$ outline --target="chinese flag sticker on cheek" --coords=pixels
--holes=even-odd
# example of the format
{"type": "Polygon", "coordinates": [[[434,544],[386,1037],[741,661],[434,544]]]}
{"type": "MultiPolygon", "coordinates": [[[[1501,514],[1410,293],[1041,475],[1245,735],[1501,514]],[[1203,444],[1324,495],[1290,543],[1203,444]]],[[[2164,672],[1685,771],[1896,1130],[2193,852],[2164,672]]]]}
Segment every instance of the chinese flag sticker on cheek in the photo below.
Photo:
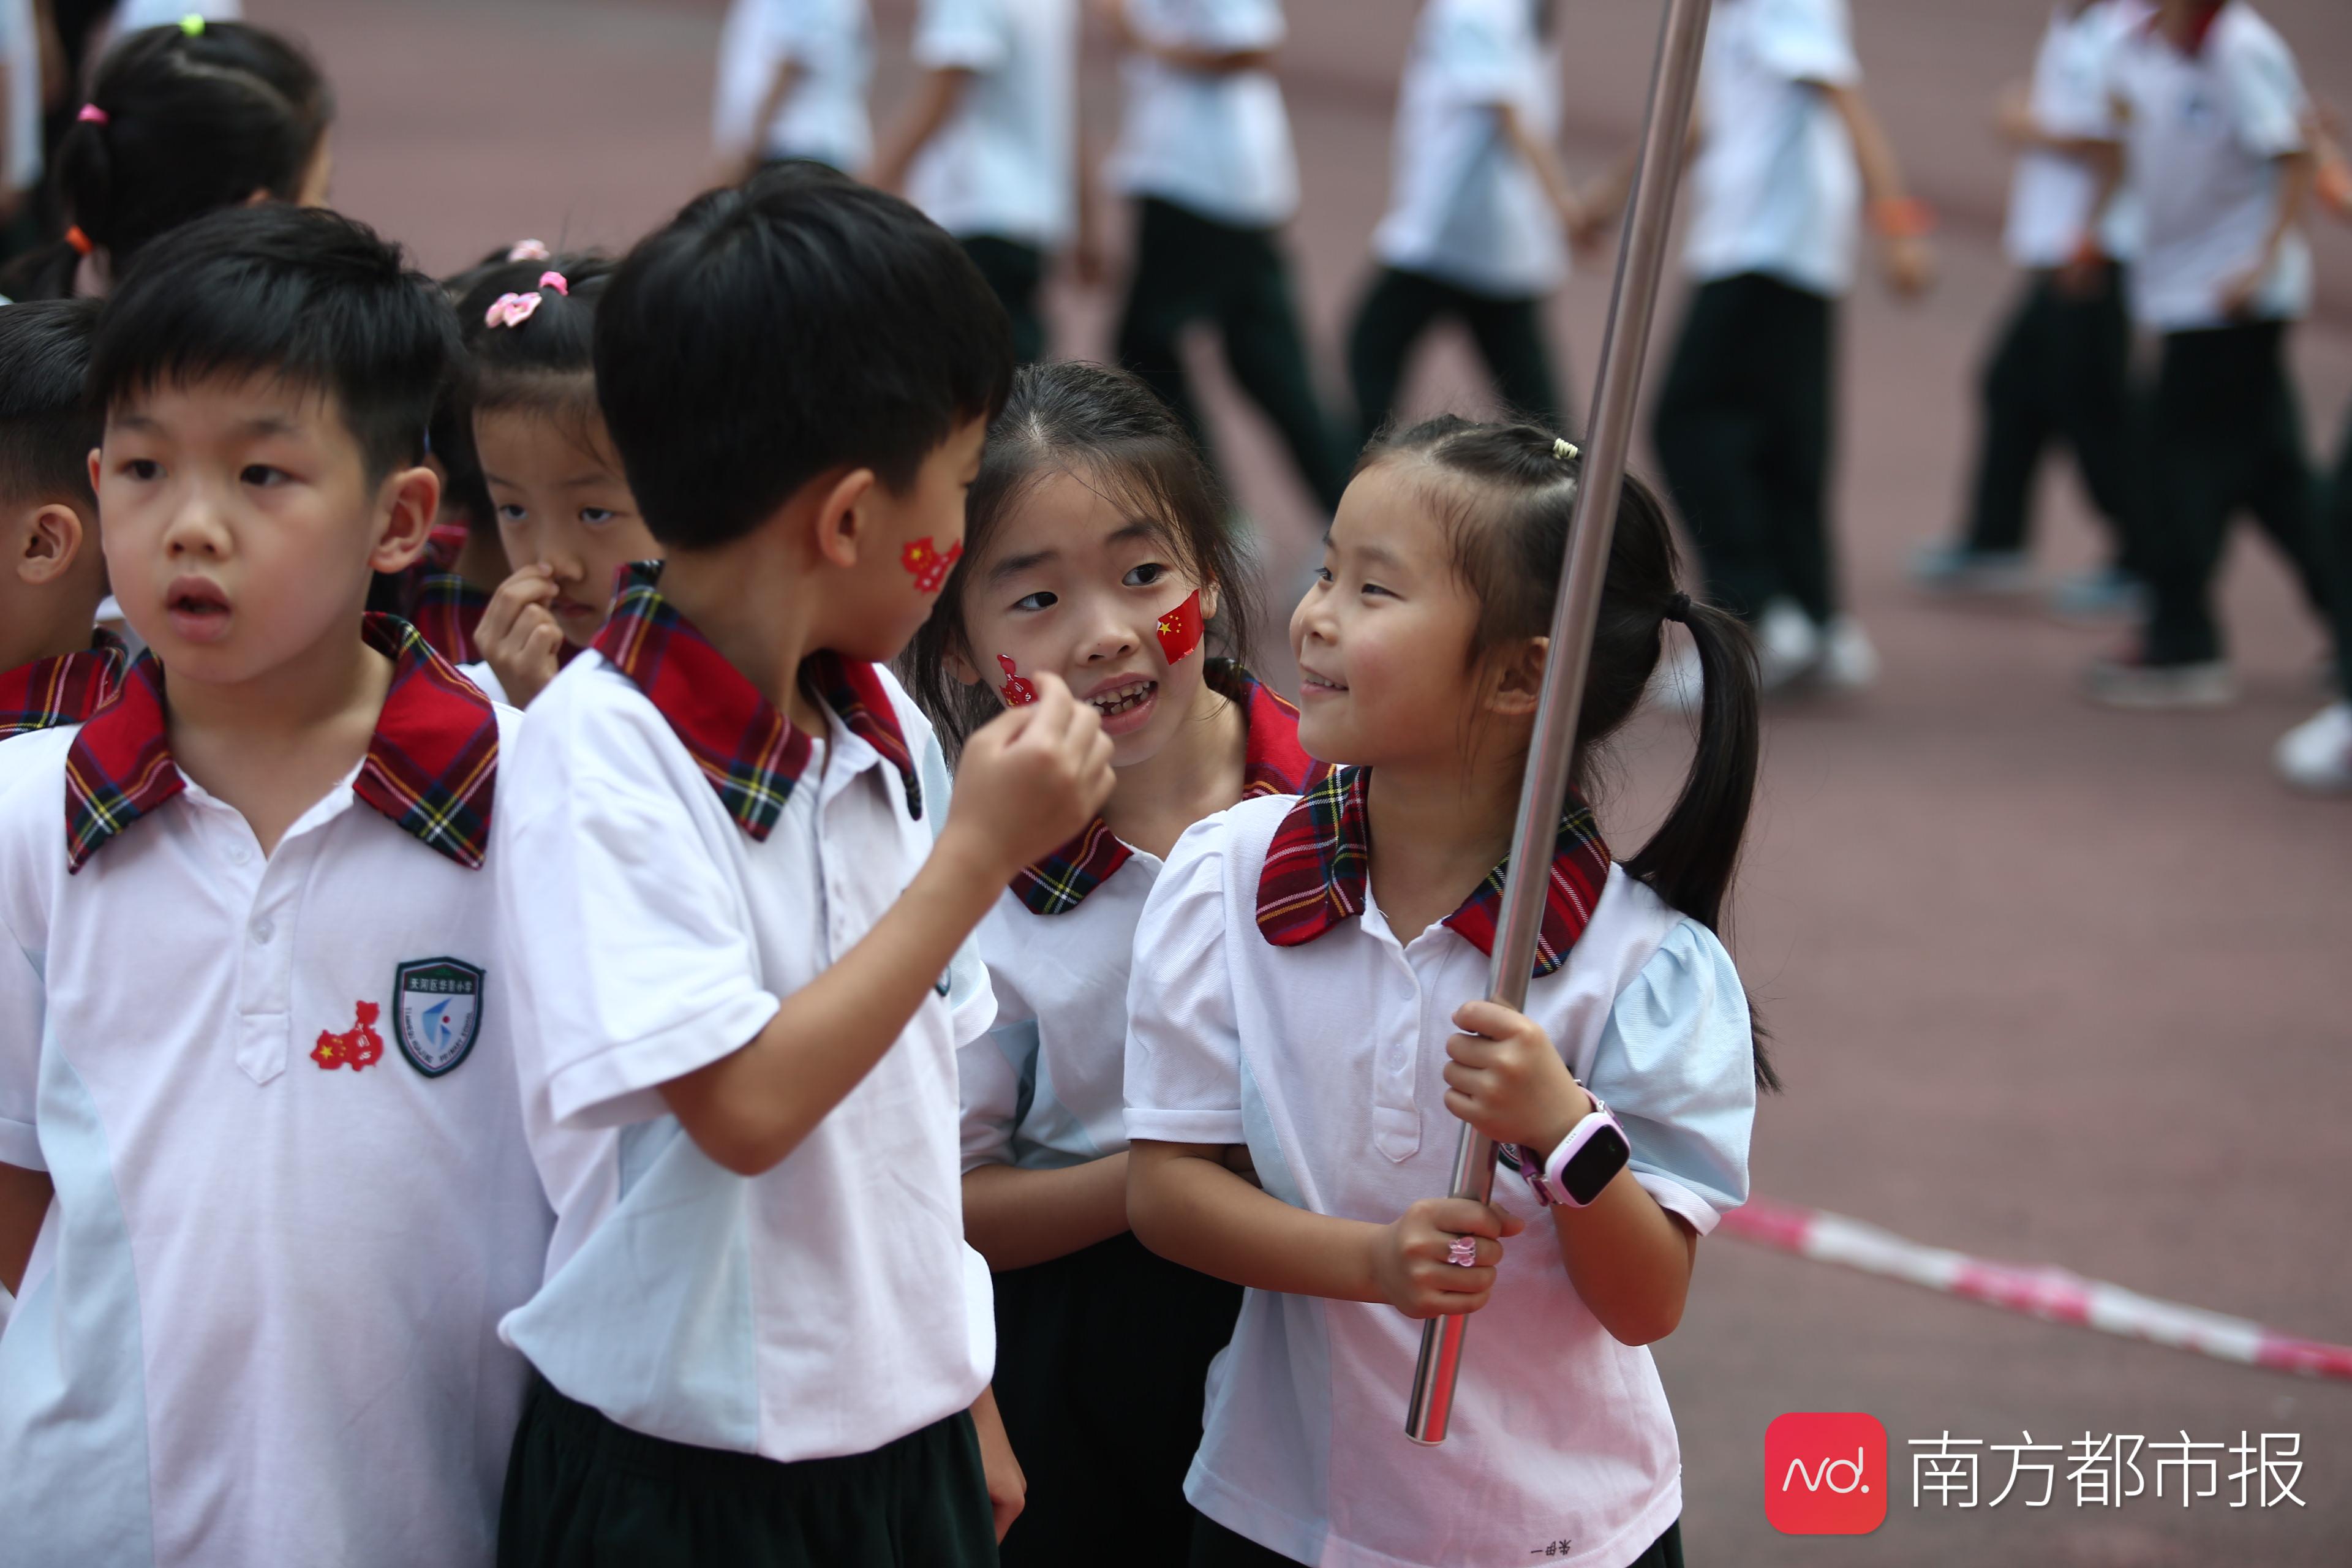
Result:
{"type": "Polygon", "coordinates": [[[1197,589],[1178,605],[1160,616],[1157,624],[1157,635],[1165,658],[1173,665],[1199,649],[1204,632],[1200,594],[1197,589]]]}
{"type": "Polygon", "coordinates": [[[383,1054],[384,1043],[373,1026],[380,1013],[379,1004],[364,1000],[357,1002],[354,1026],[341,1033],[321,1031],[310,1057],[324,1070],[348,1066],[355,1072],[377,1063],[383,1054]]]}
{"type": "Polygon", "coordinates": [[[905,545],[901,558],[902,567],[914,577],[919,591],[927,595],[938,593],[943,585],[950,572],[961,554],[961,544],[959,541],[944,552],[939,551],[932,537],[927,536],[905,545]]]}

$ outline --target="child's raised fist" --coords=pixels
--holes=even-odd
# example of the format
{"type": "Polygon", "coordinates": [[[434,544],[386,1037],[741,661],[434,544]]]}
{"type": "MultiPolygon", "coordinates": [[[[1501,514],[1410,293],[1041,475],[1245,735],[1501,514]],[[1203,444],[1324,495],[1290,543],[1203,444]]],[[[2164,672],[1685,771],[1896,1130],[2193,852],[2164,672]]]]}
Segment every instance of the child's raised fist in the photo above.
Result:
{"type": "Polygon", "coordinates": [[[1112,743],[1102,731],[1100,715],[1091,705],[1077,701],[1059,678],[1048,673],[1036,676],[1037,700],[1004,712],[975,732],[964,746],[956,773],[953,804],[945,833],[970,835],[971,848],[993,859],[1007,879],[1078,835],[1100,811],[1113,789],[1112,743]]]}

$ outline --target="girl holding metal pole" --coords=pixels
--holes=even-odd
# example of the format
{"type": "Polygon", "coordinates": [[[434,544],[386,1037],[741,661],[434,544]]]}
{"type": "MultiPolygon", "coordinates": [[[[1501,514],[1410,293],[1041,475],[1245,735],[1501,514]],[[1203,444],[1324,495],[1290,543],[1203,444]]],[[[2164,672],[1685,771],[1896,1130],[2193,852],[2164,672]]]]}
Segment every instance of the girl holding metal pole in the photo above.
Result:
{"type": "Polygon", "coordinates": [[[1143,1244],[1185,1266],[1250,1287],[1231,1348],[1211,1374],[1203,1440],[1185,1490],[1202,1516],[1192,1563],[1457,1564],[1549,1559],[1606,1568],[1679,1564],[1680,1465],[1672,1418],[1647,1349],[1680,1320],[1699,1237],[1746,1198],[1748,1136],[1762,1063],[1739,978],[1716,933],[1747,822],[1758,761],[1752,651],[1739,621],[1678,592],[1676,552],[1656,496],[1636,480],[1623,483],[1583,694],[1571,792],[1551,845],[1545,907],[1523,1009],[1460,999],[1483,994],[1583,462],[1550,431],[1443,419],[1376,446],[1344,496],[1317,579],[1291,620],[1307,751],[1347,765],[1303,796],[1246,801],[1184,835],[1155,885],[1136,935],[1126,1079],[1129,1220],[1143,1244]],[[1671,621],[1685,623],[1705,662],[1706,691],[1689,781],[1651,842],[1617,863],[1583,795],[1600,749],[1638,706],[1671,621]],[[1397,1428],[1423,1319],[1480,1311],[1480,1352],[1462,1364],[1445,1446],[1418,1447],[1397,1428]],[[1515,1150],[1488,1202],[1444,1196],[1462,1122],[1515,1150]],[[1244,1147],[1259,1185],[1234,1173],[1244,1147]]]}

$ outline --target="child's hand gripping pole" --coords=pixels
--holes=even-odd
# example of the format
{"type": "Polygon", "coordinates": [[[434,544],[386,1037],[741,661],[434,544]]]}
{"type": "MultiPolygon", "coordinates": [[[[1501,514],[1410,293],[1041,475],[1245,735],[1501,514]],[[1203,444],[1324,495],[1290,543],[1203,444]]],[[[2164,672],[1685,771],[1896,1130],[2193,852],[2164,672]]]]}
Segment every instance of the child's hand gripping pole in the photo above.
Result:
{"type": "MultiPolygon", "coordinates": [[[[1536,718],[1490,975],[1490,999],[1515,1011],[1522,1009],[1530,980],[1549,869],[1570,774],[1584,685],[1633,426],[1640,372],[1648,341],[1712,0],[1666,0],[1636,180],[1616,275],[1569,548],[1569,560],[1550,632],[1550,651],[1536,718]]],[[[1425,1323],[1406,1423],[1407,1436],[1424,1445],[1443,1442],[1447,1430],[1468,1317],[1454,1313],[1425,1323]]],[[[1496,1145],[1465,1124],[1452,1171],[1450,1195],[1486,1203],[1491,1194],[1496,1145]]]]}

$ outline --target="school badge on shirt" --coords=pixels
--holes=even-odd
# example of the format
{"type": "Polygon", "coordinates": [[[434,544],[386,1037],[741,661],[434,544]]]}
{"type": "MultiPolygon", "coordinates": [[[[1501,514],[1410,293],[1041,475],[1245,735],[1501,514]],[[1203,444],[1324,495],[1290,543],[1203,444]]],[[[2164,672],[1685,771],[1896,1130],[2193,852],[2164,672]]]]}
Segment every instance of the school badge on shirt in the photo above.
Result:
{"type": "Polygon", "coordinates": [[[445,1075],[465,1059],[477,1039],[480,1024],[484,970],[451,957],[402,963],[395,973],[393,1029],[401,1050],[413,1067],[427,1079],[445,1075]]]}

